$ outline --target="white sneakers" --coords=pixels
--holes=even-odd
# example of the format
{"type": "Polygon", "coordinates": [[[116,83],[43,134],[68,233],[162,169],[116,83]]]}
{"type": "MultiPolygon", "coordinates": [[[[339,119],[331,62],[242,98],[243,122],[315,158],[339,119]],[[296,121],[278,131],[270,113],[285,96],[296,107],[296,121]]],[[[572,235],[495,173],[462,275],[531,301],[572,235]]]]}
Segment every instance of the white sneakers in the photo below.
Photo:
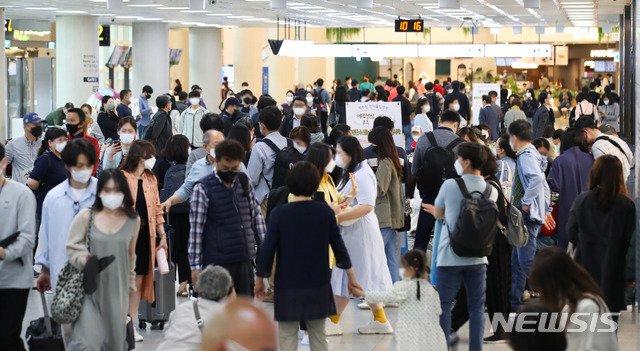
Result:
{"type": "Polygon", "coordinates": [[[309,335],[304,335],[301,342],[301,345],[308,346],[310,346],[309,335]]]}
{"type": "Polygon", "coordinates": [[[134,337],[136,342],[140,342],[144,341],[144,340],[143,336],[139,334],[138,329],[134,327],[134,337]]]}
{"type": "Polygon", "coordinates": [[[357,306],[359,309],[366,310],[370,309],[370,306],[366,303],[362,302],[357,305],[357,306]]]}
{"type": "Polygon", "coordinates": [[[325,335],[328,336],[339,336],[343,335],[343,332],[338,324],[333,323],[330,319],[327,319],[325,325],[325,335]]]}
{"type": "Polygon", "coordinates": [[[381,323],[375,320],[373,320],[368,324],[364,327],[358,328],[358,332],[363,335],[376,334],[392,334],[394,331],[390,324],[388,320],[384,323],[381,323]]]}

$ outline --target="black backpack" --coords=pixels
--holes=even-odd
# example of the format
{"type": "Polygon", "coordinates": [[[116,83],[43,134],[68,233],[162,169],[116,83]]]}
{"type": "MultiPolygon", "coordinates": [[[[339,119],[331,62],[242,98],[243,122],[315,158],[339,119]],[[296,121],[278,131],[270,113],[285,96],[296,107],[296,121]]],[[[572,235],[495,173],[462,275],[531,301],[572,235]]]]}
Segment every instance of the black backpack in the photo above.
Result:
{"type": "MultiPolygon", "coordinates": [[[[162,188],[160,191],[160,201],[163,203],[168,199],[184,184],[186,176],[186,164],[176,164],[172,162],[172,164],[165,174],[162,188]]],[[[190,206],[188,201],[185,201],[177,205],[171,207],[170,213],[177,214],[184,214],[189,213],[190,206]]]]}
{"type": "Polygon", "coordinates": [[[432,131],[426,134],[431,145],[423,155],[421,165],[418,171],[417,178],[418,178],[417,185],[420,192],[427,193],[433,195],[437,195],[443,182],[447,179],[459,177],[455,169],[454,164],[456,160],[452,150],[458,145],[466,141],[461,138],[457,138],[444,148],[438,145],[432,131]]]}
{"type": "Polygon", "coordinates": [[[460,213],[453,230],[448,226],[451,247],[456,254],[463,257],[483,257],[490,256],[495,239],[499,218],[499,213],[497,205],[494,201],[490,200],[492,186],[487,184],[484,192],[481,198],[472,198],[462,178],[456,178],[455,180],[464,197],[460,204],[460,213]]]}
{"type": "Polygon", "coordinates": [[[304,160],[304,156],[295,149],[293,145],[293,141],[287,137],[287,146],[280,150],[271,140],[265,138],[257,141],[266,143],[276,154],[273,172],[273,177],[271,185],[265,177],[265,180],[270,190],[286,185],[286,176],[290,168],[297,162],[304,160]]]}

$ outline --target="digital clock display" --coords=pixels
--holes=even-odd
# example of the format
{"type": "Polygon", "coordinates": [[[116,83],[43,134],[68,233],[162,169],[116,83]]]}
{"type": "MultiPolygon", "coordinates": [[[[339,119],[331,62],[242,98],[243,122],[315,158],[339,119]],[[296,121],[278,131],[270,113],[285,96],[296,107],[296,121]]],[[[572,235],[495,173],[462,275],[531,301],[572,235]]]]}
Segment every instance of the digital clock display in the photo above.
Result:
{"type": "Polygon", "coordinates": [[[424,21],[421,19],[417,20],[395,20],[395,32],[423,32],[424,28],[423,23],[424,21]]]}

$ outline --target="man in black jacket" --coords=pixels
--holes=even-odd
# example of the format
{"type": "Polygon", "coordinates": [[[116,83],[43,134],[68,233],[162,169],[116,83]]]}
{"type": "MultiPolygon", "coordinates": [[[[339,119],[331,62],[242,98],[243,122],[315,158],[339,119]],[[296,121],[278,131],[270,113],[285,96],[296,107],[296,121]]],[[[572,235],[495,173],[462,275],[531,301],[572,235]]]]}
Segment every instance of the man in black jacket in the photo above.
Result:
{"type": "Polygon", "coordinates": [[[397,87],[398,96],[392,99],[393,102],[401,102],[402,119],[402,123],[403,133],[405,136],[405,149],[408,154],[411,150],[412,139],[411,130],[411,115],[413,111],[410,101],[404,96],[405,90],[404,86],[401,85],[397,87]]]}
{"type": "Polygon", "coordinates": [[[597,106],[601,97],[600,94],[595,91],[595,90],[597,86],[596,82],[592,82],[589,87],[590,91],[588,93],[588,101],[597,106]]]}
{"type": "Polygon", "coordinates": [[[168,114],[171,108],[171,101],[168,95],[161,95],[156,98],[156,103],[158,110],[152,119],[145,134],[144,139],[152,142],[156,150],[156,155],[161,155],[162,151],[173,134],[172,129],[172,122],[170,117],[168,114]]]}
{"type": "Polygon", "coordinates": [[[437,128],[439,124],[440,106],[440,96],[434,91],[435,87],[434,83],[428,82],[425,86],[425,91],[424,95],[429,101],[431,106],[430,110],[427,114],[427,116],[432,123],[434,128],[437,128]]]}
{"type": "Polygon", "coordinates": [[[449,109],[449,105],[453,100],[457,99],[460,105],[459,114],[468,121],[471,116],[470,109],[470,105],[468,99],[466,95],[460,91],[460,81],[453,81],[450,87],[454,90],[446,96],[444,104],[444,110],[449,109]]]}
{"type": "Polygon", "coordinates": [[[348,92],[348,94],[351,100],[351,102],[355,102],[359,101],[362,97],[361,93],[358,89],[358,81],[356,80],[352,80],[351,83],[351,88],[348,92]]]}

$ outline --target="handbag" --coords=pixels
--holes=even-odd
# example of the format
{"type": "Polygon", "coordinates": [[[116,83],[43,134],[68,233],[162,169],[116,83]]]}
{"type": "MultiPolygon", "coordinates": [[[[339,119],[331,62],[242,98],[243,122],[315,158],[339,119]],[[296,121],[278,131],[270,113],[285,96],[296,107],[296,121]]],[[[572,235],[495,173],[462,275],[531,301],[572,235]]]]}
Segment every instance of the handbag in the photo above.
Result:
{"type": "MultiPolygon", "coordinates": [[[[84,298],[84,290],[83,281],[84,275],[83,270],[79,270],[68,261],[63,268],[58,278],[58,282],[54,296],[53,302],[51,308],[53,319],[58,322],[64,324],[70,324],[75,322],[79,317],[81,311],[84,298]]],[[[94,212],[90,209],[89,219],[85,234],[85,241],[87,249],[90,250],[90,234],[94,219],[94,212]]]]}
{"type": "Polygon", "coordinates": [[[412,210],[410,206],[406,206],[405,208],[404,215],[404,224],[403,226],[399,228],[395,228],[396,232],[401,232],[410,231],[411,229],[411,216],[412,210]]]}

